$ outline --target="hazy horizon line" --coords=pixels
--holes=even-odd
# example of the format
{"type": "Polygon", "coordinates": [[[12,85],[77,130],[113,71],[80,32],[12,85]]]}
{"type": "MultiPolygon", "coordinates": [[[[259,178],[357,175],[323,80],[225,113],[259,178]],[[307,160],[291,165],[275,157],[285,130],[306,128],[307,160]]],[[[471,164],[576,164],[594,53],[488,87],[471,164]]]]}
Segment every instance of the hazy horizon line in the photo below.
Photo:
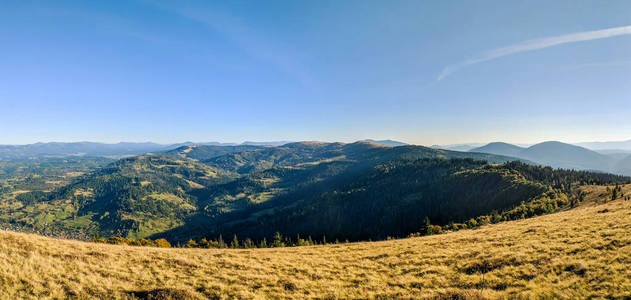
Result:
{"type": "Polygon", "coordinates": [[[506,140],[477,141],[467,142],[429,143],[417,143],[409,142],[404,139],[385,138],[381,139],[373,138],[365,138],[348,141],[332,140],[313,140],[309,139],[301,140],[285,140],[281,139],[277,140],[245,140],[240,142],[212,140],[206,141],[195,141],[189,140],[178,142],[155,142],[150,140],[146,141],[121,141],[116,142],[85,140],[74,141],[64,140],[42,141],[27,143],[0,143],[0,146],[27,146],[41,144],[76,144],[87,143],[108,145],[129,144],[152,144],[166,146],[181,144],[190,144],[194,145],[209,144],[217,144],[229,146],[232,145],[242,145],[250,143],[265,143],[272,144],[285,143],[308,142],[337,143],[351,143],[370,140],[375,141],[391,141],[405,143],[410,145],[429,146],[427,147],[438,146],[454,146],[477,145],[486,145],[499,142],[517,145],[533,145],[548,142],[560,142],[568,144],[603,143],[618,143],[631,142],[631,139],[601,141],[597,140],[583,141],[577,141],[571,142],[553,139],[545,139],[534,142],[518,142],[506,140]]]}

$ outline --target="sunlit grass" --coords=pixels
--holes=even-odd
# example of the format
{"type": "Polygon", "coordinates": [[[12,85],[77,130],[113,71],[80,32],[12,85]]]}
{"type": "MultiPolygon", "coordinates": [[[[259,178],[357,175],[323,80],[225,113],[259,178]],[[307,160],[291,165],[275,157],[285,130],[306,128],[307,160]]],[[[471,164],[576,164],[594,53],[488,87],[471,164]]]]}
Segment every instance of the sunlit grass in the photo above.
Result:
{"type": "Polygon", "coordinates": [[[152,295],[186,299],[215,297],[226,298],[448,298],[591,298],[631,298],[631,201],[618,200],[605,203],[604,187],[593,187],[587,199],[594,200],[581,207],[555,214],[524,220],[484,226],[478,229],[426,237],[387,241],[304,247],[237,250],[225,249],[166,249],[98,244],[48,238],[12,232],[0,232],[0,298],[64,298],[69,297],[124,298],[131,295],[143,298],[152,295]]]}

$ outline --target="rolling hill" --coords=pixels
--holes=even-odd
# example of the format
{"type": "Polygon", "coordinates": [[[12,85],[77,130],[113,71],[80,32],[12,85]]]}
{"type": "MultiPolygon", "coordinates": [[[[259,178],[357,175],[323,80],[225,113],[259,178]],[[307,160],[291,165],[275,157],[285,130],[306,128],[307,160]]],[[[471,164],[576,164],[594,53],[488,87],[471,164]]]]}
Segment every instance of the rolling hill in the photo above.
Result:
{"type": "Polygon", "coordinates": [[[68,235],[88,239],[95,235],[140,238],[167,238],[173,242],[184,242],[194,239],[236,235],[255,239],[270,238],[276,231],[286,235],[312,235],[316,240],[324,237],[355,240],[384,239],[390,236],[400,237],[418,231],[427,216],[436,224],[462,223],[481,216],[495,214],[501,219],[513,219],[507,214],[526,202],[535,213],[526,212],[524,217],[553,211],[567,205],[574,192],[572,186],[581,183],[596,183],[625,182],[628,178],[603,174],[562,171],[510,162],[514,158],[489,154],[439,150],[418,146],[391,147],[368,142],[340,143],[298,142],[275,147],[245,146],[185,146],[159,154],[125,158],[75,178],[70,183],[49,191],[20,190],[20,194],[3,198],[0,208],[0,222],[12,228],[27,229],[50,235],[68,235]]]}
{"type": "Polygon", "coordinates": [[[516,157],[532,161],[539,164],[552,166],[558,168],[599,171],[600,172],[609,172],[627,175],[631,175],[628,170],[631,169],[627,157],[631,157],[629,154],[625,155],[616,154],[610,155],[602,154],[582,147],[558,142],[553,141],[540,143],[529,147],[521,147],[505,143],[491,143],[487,145],[469,150],[471,152],[486,153],[516,157]]]}
{"type": "Polygon", "coordinates": [[[518,146],[506,143],[500,142],[495,142],[484,146],[476,148],[470,149],[469,152],[489,153],[499,155],[504,155],[516,157],[519,157],[522,152],[527,149],[518,146]]]}
{"type": "MultiPolygon", "coordinates": [[[[384,241],[285,248],[251,249],[167,249],[99,244],[49,238],[28,234],[0,231],[0,296],[7,299],[26,298],[54,299],[69,298],[206,299],[236,298],[245,299],[272,298],[375,298],[381,299],[404,298],[459,299],[508,298],[550,298],[571,299],[594,298],[623,299],[631,297],[631,275],[628,266],[631,261],[631,237],[627,234],[631,224],[631,201],[610,201],[605,186],[583,187],[587,197],[583,206],[554,214],[527,219],[483,226],[474,230],[464,230],[440,235],[384,241]]],[[[624,194],[631,194],[631,187],[623,187],[624,194]]]]}

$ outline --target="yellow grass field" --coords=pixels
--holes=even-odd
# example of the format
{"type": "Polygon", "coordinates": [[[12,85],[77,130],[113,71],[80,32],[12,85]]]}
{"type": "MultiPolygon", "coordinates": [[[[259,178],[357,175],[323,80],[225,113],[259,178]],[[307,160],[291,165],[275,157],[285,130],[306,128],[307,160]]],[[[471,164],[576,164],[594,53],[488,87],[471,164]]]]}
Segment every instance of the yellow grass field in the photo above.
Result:
{"type": "MultiPolygon", "coordinates": [[[[106,298],[128,299],[263,298],[297,299],[312,298],[442,298],[455,299],[516,298],[631,298],[631,202],[620,199],[607,203],[591,202],[579,208],[531,219],[485,226],[475,230],[467,230],[434,236],[387,241],[304,247],[241,250],[221,249],[164,249],[98,244],[54,239],[19,233],[0,232],[0,299],[29,298],[106,298]]],[[[590,196],[601,195],[604,189],[592,187],[590,196]]]]}

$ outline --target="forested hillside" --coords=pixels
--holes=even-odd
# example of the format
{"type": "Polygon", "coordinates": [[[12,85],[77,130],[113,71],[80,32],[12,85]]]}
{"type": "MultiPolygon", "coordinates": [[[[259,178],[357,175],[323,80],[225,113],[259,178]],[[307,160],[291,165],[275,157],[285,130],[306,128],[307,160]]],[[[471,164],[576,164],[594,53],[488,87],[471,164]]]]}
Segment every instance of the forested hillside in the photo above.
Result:
{"type": "Polygon", "coordinates": [[[118,236],[136,238],[166,238],[173,242],[185,242],[191,239],[216,239],[223,235],[259,240],[280,233],[287,236],[311,236],[316,239],[364,240],[406,236],[422,230],[427,218],[435,225],[458,227],[474,226],[481,222],[496,222],[552,212],[578,202],[575,187],[581,184],[599,184],[625,182],[629,178],[604,174],[566,171],[528,165],[513,158],[489,154],[437,150],[418,146],[404,146],[392,147],[368,142],[344,143],[300,142],[277,147],[263,146],[186,146],[160,154],[146,155],[123,159],[81,175],[59,186],[44,190],[25,187],[20,193],[5,197],[0,208],[0,220],[7,226],[56,235],[72,235],[89,239],[94,236],[118,236]]]}
{"type": "Polygon", "coordinates": [[[338,176],[321,184],[316,184],[284,194],[270,201],[238,211],[222,215],[212,215],[219,221],[203,224],[193,223],[158,236],[176,240],[181,236],[194,237],[202,232],[211,237],[234,235],[259,239],[272,236],[277,231],[292,238],[299,235],[321,240],[326,236],[330,239],[353,240],[384,239],[388,237],[401,237],[422,229],[427,217],[434,224],[455,228],[475,227],[484,223],[497,222],[525,218],[556,211],[561,208],[576,205],[581,200],[576,187],[585,184],[603,184],[628,181],[626,177],[604,174],[559,170],[528,165],[518,162],[495,165],[470,159],[421,159],[417,160],[399,160],[377,165],[364,174],[357,176],[338,176]]]}

